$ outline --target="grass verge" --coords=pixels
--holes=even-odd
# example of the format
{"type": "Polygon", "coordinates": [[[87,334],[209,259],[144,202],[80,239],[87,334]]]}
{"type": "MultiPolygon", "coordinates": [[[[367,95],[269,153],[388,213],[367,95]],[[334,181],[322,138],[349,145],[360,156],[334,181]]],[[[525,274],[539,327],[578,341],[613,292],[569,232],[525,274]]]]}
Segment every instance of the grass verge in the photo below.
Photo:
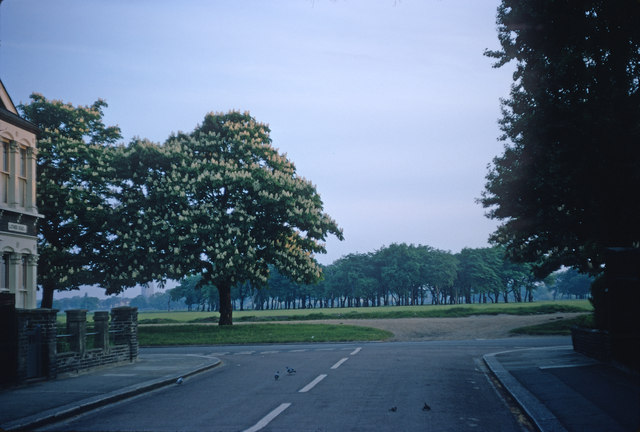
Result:
{"type": "Polygon", "coordinates": [[[548,336],[553,335],[571,335],[571,328],[576,326],[580,327],[593,328],[594,324],[592,314],[585,314],[569,319],[559,319],[538,325],[528,326],[512,329],[509,333],[516,335],[544,335],[548,336]]]}
{"type": "Polygon", "coordinates": [[[139,326],[138,331],[138,340],[140,345],[145,346],[229,344],[270,343],[305,342],[331,342],[384,340],[393,336],[391,332],[372,328],[346,325],[302,324],[255,324],[228,326],[205,325],[193,324],[189,325],[171,325],[139,326]]]}

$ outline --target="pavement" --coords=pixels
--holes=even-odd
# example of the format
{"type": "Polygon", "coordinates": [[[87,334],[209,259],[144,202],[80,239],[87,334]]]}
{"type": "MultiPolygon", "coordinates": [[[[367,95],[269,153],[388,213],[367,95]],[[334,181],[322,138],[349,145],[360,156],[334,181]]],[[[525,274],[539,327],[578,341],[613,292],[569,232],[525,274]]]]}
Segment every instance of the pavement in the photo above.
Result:
{"type": "Polygon", "coordinates": [[[522,349],[485,355],[484,360],[495,376],[539,430],[544,432],[587,431],[620,432],[640,432],[640,373],[597,361],[574,351],[571,345],[557,347],[522,349]]]}
{"type": "MultiPolygon", "coordinates": [[[[522,349],[484,355],[484,360],[490,370],[539,430],[545,432],[581,431],[640,432],[640,374],[621,369],[595,360],[573,351],[571,346],[544,348],[522,349]]],[[[165,386],[176,385],[179,377],[185,378],[218,366],[221,362],[218,358],[201,355],[144,353],[135,362],[108,367],[73,375],[66,375],[55,380],[34,382],[17,387],[0,390],[0,430],[31,430],[84,412],[165,386]]]]}
{"type": "Polygon", "coordinates": [[[0,390],[0,431],[10,431],[15,430],[28,431],[128,398],[165,386],[176,385],[179,377],[186,378],[213,368],[222,363],[218,358],[211,356],[183,354],[140,354],[136,361],[107,366],[76,374],[66,374],[54,380],[38,381],[15,387],[0,390]]]}

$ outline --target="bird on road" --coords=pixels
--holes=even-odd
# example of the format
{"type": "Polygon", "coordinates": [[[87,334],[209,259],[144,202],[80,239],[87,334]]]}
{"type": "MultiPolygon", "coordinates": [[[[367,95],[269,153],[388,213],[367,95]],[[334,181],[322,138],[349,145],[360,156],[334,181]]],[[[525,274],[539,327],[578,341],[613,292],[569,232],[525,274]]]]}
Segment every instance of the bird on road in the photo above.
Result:
{"type": "Polygon", "coordinates": [[[422,409],[423,411],[427,411],[431,410],[431,407],[425,402],[423,407],[422,409]]]}
{"type": "Polygon", "coordinates": [[[397,406],[394,406],[390,408],[389,411],[394,412],[398,411],[397,410],[397,406]]]}
{"type": "Polygon", "coordinates": [[[274,377],[276,381],[278,380],[280,376],[280,372],[278,371],[277,370],[274,376],[274,377]]]}
{"type": "Polygon", "coordinates": [[[184,380],[182,377],[180,377],[176,380],[176,384],[182,384],[184,380]]]}
{"type": "Polygon", "coordinates": [[[286,368],[287,372],[289,375],[297,373],[295,372],[297,371],[293,368],[287,366],[286,368]]]}

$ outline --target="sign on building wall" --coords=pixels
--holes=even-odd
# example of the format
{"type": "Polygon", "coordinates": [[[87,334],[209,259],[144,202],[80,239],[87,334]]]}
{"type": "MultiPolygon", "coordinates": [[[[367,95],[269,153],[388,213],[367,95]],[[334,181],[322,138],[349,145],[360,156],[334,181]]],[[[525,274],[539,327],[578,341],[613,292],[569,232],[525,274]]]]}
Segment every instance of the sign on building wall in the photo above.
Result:
{"type": "Polygon", "coordinates": [[[6,210],[0,212],[0,232],[11,233],[36,237],[37,234],[36,217],[29,215],[22,215],[6,210]]]}
{"type": "Polygon", "coordinates": [[[9,222],[8,225],[8,231],[23,233],[27,234],[27,225],[9,222]]]}

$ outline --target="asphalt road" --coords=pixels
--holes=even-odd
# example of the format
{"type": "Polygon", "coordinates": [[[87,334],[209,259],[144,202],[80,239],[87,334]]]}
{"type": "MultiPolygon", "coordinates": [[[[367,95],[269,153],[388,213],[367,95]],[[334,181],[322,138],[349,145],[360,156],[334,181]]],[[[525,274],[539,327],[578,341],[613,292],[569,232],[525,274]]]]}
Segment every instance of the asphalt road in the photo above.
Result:
{"type": "Polygon", "coordinates": [[[481,360],[483,354],[528,347],[566,345],[566,338],[510,338],[495,340],[328,344],[155,348],[155,352],[181,353],[185,355],[213,355],[223,360],[223,366],[186,379],[183,384],[165,388],[97,410],[41,430],[69,431],[373,431],[515,431],[524,430],[489,380],[481,360]],[[286,366],[296,368],[296,373],[287,374],[286,366]],[[279,379],[275,379],[276,370],[280,372],[279,379]]]}

